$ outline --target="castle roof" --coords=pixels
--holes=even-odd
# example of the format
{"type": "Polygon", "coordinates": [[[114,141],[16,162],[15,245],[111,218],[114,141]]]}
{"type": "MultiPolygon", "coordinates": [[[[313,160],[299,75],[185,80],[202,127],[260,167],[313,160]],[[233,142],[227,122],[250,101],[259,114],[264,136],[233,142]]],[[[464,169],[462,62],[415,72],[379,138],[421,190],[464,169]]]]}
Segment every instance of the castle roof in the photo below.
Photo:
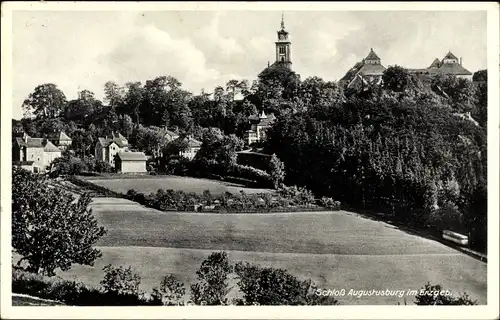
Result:
{"type": "Polygon", "coordinates": [[[435,58],[431,65],[430,64],[429,68],[439,68],[441,64],[440,60],[437,58],[435,58]]]}
{"type": "Polygon", "coordinates": [[[452,54],[450,50],[445,56],[443,59],[443,60],[446,59],[451,59],[458,60],[458,59],[453,53],[452,54]]]}
{"type": "Polygon", "coordinates": [[[472,75],[472,73],[466,69],[461,65],[457,63],[449,63],[447,64],[443,64],[437,71],[441,73],[447,74],[460,75],[472,75]]]}
{"type": "Polygon", "coordinates": [[[357,73],[363,75],[374,75],[381,76],[386,69],[386,68],[380,64],[364,64],[359,70],[357,73]]]}
{"type": "Polygon", "coordinates": [[[378,56],[374,51],[372,47],[370,51],[370,52],[366,58],[364,59],[367,60],[381,60],[378,56]]]}
{"type": "Polygon", "coordinates": [[[61,131],[59,137],[59,141],[72,141],[72,139],[67,135],[66,134],[64,131],[61,131]]]}

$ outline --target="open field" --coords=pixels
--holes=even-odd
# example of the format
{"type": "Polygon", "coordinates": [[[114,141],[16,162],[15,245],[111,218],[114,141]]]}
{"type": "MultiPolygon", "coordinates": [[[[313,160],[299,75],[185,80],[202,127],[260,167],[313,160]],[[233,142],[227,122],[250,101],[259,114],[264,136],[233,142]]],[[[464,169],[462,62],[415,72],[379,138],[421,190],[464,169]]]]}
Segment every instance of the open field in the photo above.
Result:
{"type": "Polygon", "coordinates": [[[242,189],[247,193],[256,193],[273,192],[269,189],[248,188],[237,184],[221,181],[189,177],[171,176],[153,177],[155,176],[135,176],[137,177],[124,176],[124,178],[104,178],[100,179],[95,177],[80,177],[95,184],[119,193],[125,193],[130,189],[134,189],[145,194],[155,192],[159,189],[166,189],[181,190],[187,192],[201,193],[205,190],[210,190],[211,193],[215,195],[221,194],[227,191],[234,194],[238,194],[242,189]]]}
{"type": "MultiPolygon", "coordinates": [[[[302,279],[312,278],[321,289],[369,290],[374,289],[417,290],[427,282],[438,283],[455,293],[466,291],[480,303],[486,303],[486,264],[437,242],[408,234],[386,223],[365,219],[353,213],[341,212],[274,214],[224,214],[168,213],[146,208],[124,199],[97,198],[92,205],[99,221],[108,229],[108,233],[98,244],[104,256],[97,260],[94,267],[74,266],[70,271],[58,273],[64,278],[75,279],[97,286],[103,276],[102,267],[109,263],[116,265],[131,266],[142,276],[141,289],[148,291],[158,285],[163,275],[170,273],[177,275],[188,286],[195,281],[195,273],[202,261],[213,251],[226,250],[233,261],[247,261],[267,266],[283,268],[302,279]]],[[[403,303],[404,298],[375,296],[358,298],[347,296],[337,297],[342,304],[390,304],[403,303]]],[[[407,303],[412,304],[413,297],[405,296],[407,303]]]]}

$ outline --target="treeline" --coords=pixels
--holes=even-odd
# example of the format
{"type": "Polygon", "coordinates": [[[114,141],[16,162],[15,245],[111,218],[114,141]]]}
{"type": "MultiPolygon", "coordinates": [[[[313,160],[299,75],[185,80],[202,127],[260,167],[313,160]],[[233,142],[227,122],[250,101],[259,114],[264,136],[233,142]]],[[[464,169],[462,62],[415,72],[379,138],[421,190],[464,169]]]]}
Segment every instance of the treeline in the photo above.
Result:
{"type": "Polygon", "coordinates": [[[483,89],[477,88],[469,81],[452,77],[435,77],[428,88],[415,77],[400,68],[389,68],[385,75],[386,81],[383,87],[368,88],[361,92],[353,92],[341,103],[323,105],[285,117],[280,117],[277,122],[268,132],[265,150],[274,152],[284,163],[286,170],[285,183],[306,186],[318,195],[330,196],[352,207],[376,210],[392,214],[392,218],[422,228],[432,225],[440,230],[449,229],[469,235],[473,246],[485,252],[487,235],[487,153],[486,122],[479,119],[479,124],[458,114],[469,112],[477,115],[480,110],[486,110],[485,99],[476,99],[483,89]],[[386,79],[392,73],[393,81],[386,79]]]}

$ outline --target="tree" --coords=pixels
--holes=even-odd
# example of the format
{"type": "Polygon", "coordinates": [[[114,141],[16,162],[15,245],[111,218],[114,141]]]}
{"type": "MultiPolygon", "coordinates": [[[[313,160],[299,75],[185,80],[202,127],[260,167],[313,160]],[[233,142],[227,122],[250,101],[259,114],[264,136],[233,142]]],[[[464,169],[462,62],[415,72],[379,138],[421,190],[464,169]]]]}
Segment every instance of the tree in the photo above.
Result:
{"type": "Polygon", "coordinates": [[[101,255],[100,251],[91,247],[107,232],[104,228],[99,227],[90,207],[91,197],[85,193],[77,201],[72,195],[55,188],[49,187],[45,179],[20,168],[14,167],[12,178],[12,245],[16,252],[22,256],[17,265],[21,267],[24,261],[27,265],[25,270],[53,277],[55,269],[59,268],[64,271],[69,269],[73,263],[91,265],[101,255]]]}
{"type": "Polygon", "coordinates": [[[278,189],[282,184],[284,180],[285,176],[285,167],[284,165],[275,154],[273,154],[270,160],[269,166],[270,168],[270,175],[274,185],[275,189],[278,189]]]}
{"type": "Polygon", "coordinates": [[[334,305],[339,302],[331,297],[321,296],[317,295],[315,291],[315,287],[311,280],[307,280],[301,281],[283,269],[263,268],[258,265],[253,265],[248,263],[238,262],[235,266],[235,273],[237,274],[238,286],[243,295],[240,303],[246,305],[334,305]]]}
{"type": "Polygon", "coordinates": [[[161,301],[162,301],[163,305],[167,305],[174,306],[182,305],[182,299],[185,295],[185,291],[184,284],[178,280],[177,280],[175,276],[171,274],[167,274],[162,280],[159,288],[153,288],[153,297],[161,301]]]}
{"type": "Polygon", "coordinates": [[[124,88],[119,86],[119,85],[112,81],[109,81],[105,83],[104,88],[105,97],[104,98],[104,102],[106,103],[114,109],[121,108],[124,102],[125,96],[124,88]]]}
{"type": "Polygon", "coordinates": [[[419,85],[418,80],[414,74],[410,74],[405,68],[395,65],[397,66],[389,66],[384,72],[382,78],[384,88],[396,92],[403,92],[409,89],[416,89],[419,85]]]}
{"type": "Polygon", "coordinates": [[[65,113],[66,120],[78,121],[83,124],[88,118],[92,118],[93,114],[100,111],[103,107],[102,102],[95,98],[94,93],[88,90],[83,90],[78,93],[78,99],[70,101],[67,106],[65,113]]]}
{"type": "Polygon", "coordinates": [[[32,113],[36,118],[43,119],[53,118],[57,117],[63,113],[66,107],[67,100],[63,92],[54,84],[50,83],[37,86],[24,102],[22,106],[25,113],[32,113]]]}
{"type": "Polygon", "coordinates": [[[223,252],[214,252],[206,259],[202,263],[197,273],[198,282],[192,285],[191,284],[192,299],[195,304],[218,305],[223,305],[227,304],[227,300],[226,296],[230,289],[228,283],[228,275],[232,272],[233,268],[228,259],[227,253],[223,252]]]}

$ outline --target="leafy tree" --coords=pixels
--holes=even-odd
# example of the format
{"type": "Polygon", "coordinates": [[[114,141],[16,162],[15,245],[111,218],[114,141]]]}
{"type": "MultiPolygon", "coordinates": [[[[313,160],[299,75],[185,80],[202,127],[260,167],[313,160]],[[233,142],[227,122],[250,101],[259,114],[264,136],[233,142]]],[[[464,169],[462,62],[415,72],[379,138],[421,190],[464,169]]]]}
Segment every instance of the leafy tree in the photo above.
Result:
{"type": "Polygon", "coordinates": [[[163,278],[159,287],[153,289],[153,297],[161,301],[165,305],[178,306],[183,304],[182,300],[185,294],[184,284],[177,279],[174,275],[168,274],[163,278]]]}
{"type": "Polygon", "coordinates": [[[112,81],[109,81],[105,83],[104,88],[105,97],[104,98],[104,102],[106,103],[114,109],[116,109],[122,107],[124,102],[125,96],[125,92],[124,88],[119,86],[119,85],[112,81]]]}
{"type": "Polygon", "coordinates": [[[85,123],[88,118],[92,118],[93,113],[101,111],[103,107],[102,102],[95,98],[94,93],[87,90],[83,90],[78,93],[78,99],[69,102],[65,111],[65,118],[68,120],[77,121],[81,123],[85,123]]]}
{"type": "Polygon", "coordinates": [[[396,92],[403,92],[410,89],[416,89],[420,85],[417,77],[413,74],[411,74],[404,68],[396,65],[388,67],[384,72],[382,78],[384,88],[396,92]]]}
{"type": "Polygon", "coordinates": [[[49,83],[37,86],[24,102],[22,107],[25,112],[31,113],[36,117],[40,119],[45,119],[58,117],[60,115],[64,112],[67,102],[66,97],[62,91],[54,84],[49,83]]]}
{"type": "Polygon", "coordinates": [[[284,180],[285,176],[285,167],[284,165],[274,153],[271,158],[269,163],[271,179],[272,179],[275,189],[278,189],[282,184],[284,180]]]}
{"type": "Polygon", "coordinates": [[[117,268],[109,264],[102,269],[105,273],[104,278],[100,282],[103,292],[116,294],[123,295],[139,295],[139,286],[141,282],[141,278],[138,274],[134,272],[130,266],[126,268],[121,266],[117,268]]]}
{"type": "Polygon", "coordinates": [[[59,268],[64,271],[69,269],[73,263],[91,265],[101,255],[100,251],[91,247],[106,233],[104,228],[98,226],[97,222],[89,206],[91,199],[88,195],[84,194],[77,201],[72,195],[55,188],[49,187],[45,179],[20,168],[14,167],[12,178],[12,245],[16,252],[22,256],[18,263],[19,267],[26,261],[26,270],[32,272],[51,276],[55,274],[55,269],[59,268]]]}
{"type": "Polygon", "coordinates": [[[474,112],[475,105],[476,101],[475,88],[471,81],[451,75],[444,76],[439,74],[432,79],[432,90],[449,100],[450,106],[457,112],[474,112]]]}
{"type": "Polygon", "coordinates": [[[192,285],[191,284],[192,299],[195,304],[218,305],[223,305],[227,304],[227,300],[226,296],[230,289],[228,283],[228,278],[233,269],[225,252],[213,252],[207,259],[203,261],[197,273],[198,282],[192,285]]]}

